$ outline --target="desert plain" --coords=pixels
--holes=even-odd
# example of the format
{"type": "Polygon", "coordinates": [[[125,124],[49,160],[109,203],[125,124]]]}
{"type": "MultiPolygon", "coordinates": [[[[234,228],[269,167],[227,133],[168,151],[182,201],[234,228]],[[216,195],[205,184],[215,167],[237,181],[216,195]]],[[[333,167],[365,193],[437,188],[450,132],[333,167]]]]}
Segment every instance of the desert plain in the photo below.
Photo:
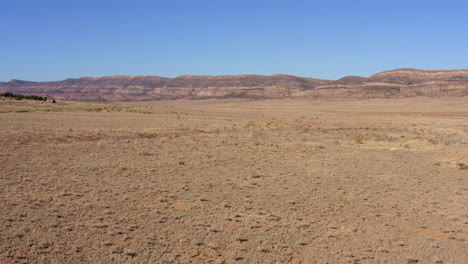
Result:
{"type": "Polygon", "coordinates": [[[417,98],[337,101],[291,99],[279,100],[187,100],[122,103],[48,102],[0,100],[0,263],[440,263],[468,263],[468,98],[417,98]]]}

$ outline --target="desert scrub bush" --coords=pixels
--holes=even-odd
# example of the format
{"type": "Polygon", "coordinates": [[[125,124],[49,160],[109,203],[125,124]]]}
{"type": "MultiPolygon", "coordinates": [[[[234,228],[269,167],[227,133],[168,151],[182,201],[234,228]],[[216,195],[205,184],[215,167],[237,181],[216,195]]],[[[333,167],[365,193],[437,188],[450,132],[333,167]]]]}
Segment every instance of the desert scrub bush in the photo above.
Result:
{"type": "MultiPolygon", "coordinates": [[[[135,110],[127,110],[127,112],[135,113],[146,114],[152,114],[154,113],[149,111],[135,110]]],[[[176,118],[179,119],[180,119],[180,117],[180,116],[176,118]]],[[[120,111],[119,109],[118,111],[120,111]]]]}
{"type": "Polygon", "coordinates": [[[19,113],[33,112],[35,110],[29,109],[19,109],[21,110],[17,110],[14,112],[19,113]]]}
{"type": "Polygon", "coordinates": [[[356,144],[364,144],[362,137],[363,136],[359,136],[354,139],[354,140],[356,144]]]}
{"type": "Polygon", "coordinates": [[[378,134],[374,136],[376,142],[377,141],[394,142],[398,141],[398,138],[393,136],[384,134],[385,135],[382,135],[378,134]]]}
{"type": "Polygon", "coordinates": [[[316,130],[316,131],[321,133],[324,134],[328,133],[328,130],[320,127],[319,126],[316,130]]]}
{"type": "Polygon", "coordinates": [[[307,133],[309,132],[309,128],[307,127],[301,126],[303,125],[299,125],[295,128],[301,133],[307,133]]]}
{"type": "Polygon", "coordinates": [[[101,107],[92,107],[88,108],[81,108],[81,110],[91,112],[99,112],[103,110],[105,110],[101,107]]]}
{"type": "Polygon", "coordinates": [[[257,126],[255,125],[257,124],[253,121],[249,121],[248,124],[245,125],[244,128],[249,128],[257,126]]]}

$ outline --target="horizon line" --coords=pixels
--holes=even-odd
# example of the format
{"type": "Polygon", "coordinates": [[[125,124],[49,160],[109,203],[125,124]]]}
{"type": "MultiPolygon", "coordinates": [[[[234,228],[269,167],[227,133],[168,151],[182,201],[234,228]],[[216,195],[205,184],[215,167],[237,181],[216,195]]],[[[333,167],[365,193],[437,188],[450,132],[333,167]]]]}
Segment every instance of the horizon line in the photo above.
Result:
{"type": "Polygon", "coordinates": [[[396,68],[389,70],[381,71],[373,74],[368,77],[365,77],[357,75],[348,75],[341,77],[337,79],[325,79],[314,77],[308,77],[289,74],[279,73],[274,74],[270,75],[258,74],[228,74],[214,75],[192,74],[185,74],[179,75],[175,77],[169,77],[157,75],[107,75],[96,77],[87,76],[64,78],[66,79],[60,79],[44,81],[36,81],[21,79],[11,79],[8,81],[0,81],[4,83],[8,83],[16,81],[33,82],[41,83],[42,82],[56,82],[68,80],[91,79],[113,78],[124,77],[158,77],[168,79],[172,79],[188,77],[229,77],[252,76],[261,76],[265,77],[284,76],[288,76],[293,77],[310,79],[323,80],[336,81],[348,77],[352,77],[369,78],[375,75],[388,72],[406,70],[404,71],[435,72],[463,71],[468,71],[468,69],[447,69],[429,70],[425,70],[414,68],[396,68]]]}

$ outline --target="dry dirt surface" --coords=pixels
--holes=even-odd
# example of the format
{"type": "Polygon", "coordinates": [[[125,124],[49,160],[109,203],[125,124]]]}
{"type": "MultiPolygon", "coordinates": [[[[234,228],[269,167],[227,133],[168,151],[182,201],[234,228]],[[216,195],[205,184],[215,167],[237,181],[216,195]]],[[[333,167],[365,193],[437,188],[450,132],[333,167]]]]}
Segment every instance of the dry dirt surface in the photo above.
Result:
{"type": "Polygon", "coordinates": [[[468,262],[468,99],[438,99],[414,98],[405,99],[334,102],[298,100],[249,101],[233,100],[171,101],[132,104],[105,104],[70,102],[40,102],[0,100],[0,263],[455,263],[460,264],[468,262]]]}

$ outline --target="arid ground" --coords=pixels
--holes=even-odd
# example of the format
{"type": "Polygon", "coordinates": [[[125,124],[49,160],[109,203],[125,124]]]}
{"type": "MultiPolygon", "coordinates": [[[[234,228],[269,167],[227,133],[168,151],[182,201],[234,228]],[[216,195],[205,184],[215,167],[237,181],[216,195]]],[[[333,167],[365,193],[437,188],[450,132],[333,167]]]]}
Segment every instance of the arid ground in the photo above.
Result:
{"type": "Polygon", "coordinates": [[[468,263],[468,97],[456,99],[450,98],[377,99],[362,101],[332,102],[312,100],[281,100],[259,101],[233,100],[176,101],[111,104],[0,100],[0,263],[455,263],[468,263]]]}

